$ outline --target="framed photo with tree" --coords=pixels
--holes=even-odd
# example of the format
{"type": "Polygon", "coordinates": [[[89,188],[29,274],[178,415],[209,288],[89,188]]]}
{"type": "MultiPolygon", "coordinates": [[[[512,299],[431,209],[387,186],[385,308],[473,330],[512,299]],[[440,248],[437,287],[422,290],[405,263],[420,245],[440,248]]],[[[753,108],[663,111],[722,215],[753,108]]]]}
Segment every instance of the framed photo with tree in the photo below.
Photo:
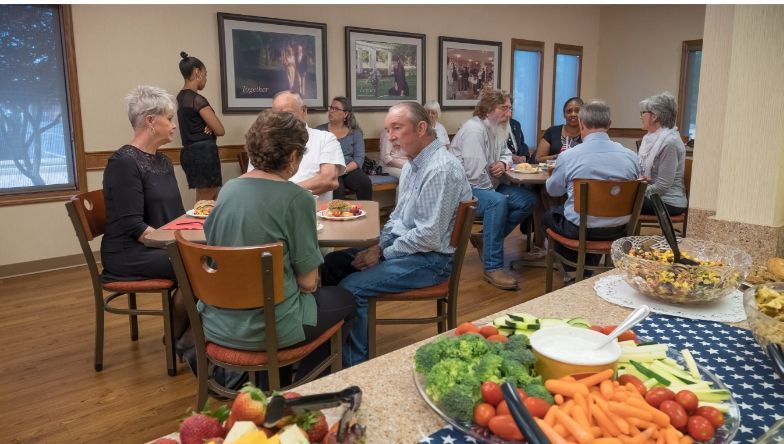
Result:
{"type": "Polygon", "coordinates": [[[400,32],[350,27],[345,27],[346,53],[347,93],[354,109],[384,110],[401,101],[415,101],[423,104],[425,96],[425,35],[400,32]]]}
{"type": "Polygon", "coordinates": [[[271,107],[273,96],[281,91],[292,90],[300,93],[309,109],[326,110],[328,98],[327,81],[326,24],[223,13],[218,14],[222,109],[224,113],[252,113],[271,107]]]}
{"type": "Polygon", "coordinates": [[[500,78],[502,42],[474,40],[439,36],[439,92],[438,97],[441,107],[447,109],[466,109],[473,108],[477,104],[481,91],[485,89],[500,89],[501,85],[500,78]]]}

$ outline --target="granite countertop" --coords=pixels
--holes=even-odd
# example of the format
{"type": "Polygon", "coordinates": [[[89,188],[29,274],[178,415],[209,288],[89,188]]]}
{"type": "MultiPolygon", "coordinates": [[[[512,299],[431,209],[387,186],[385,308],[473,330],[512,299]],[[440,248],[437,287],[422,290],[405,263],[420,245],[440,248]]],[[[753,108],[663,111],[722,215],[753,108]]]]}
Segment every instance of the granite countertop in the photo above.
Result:
{"type": "MultiPolygon", "coordinates": [[[[368,426],[368,443],[416,443],[446,425],[421,398],[413,382],[413,355],[418,347],[433,339],[431,338],[376,358],[364,363],[294,389],[302,395],[336,391],[351,385],[358,385],[363,391],[362,405],[359,412],[360,421],[368,426]]],[[[507,312],[526,312],[538,317],[567,318],[581,316],[596,324],[618,324],[631,310],[607,302],[596,295],[593,286],[598,277],[594,277],[475,321],[478,324],[484,324],[507,312]]],[[[745,327],[745,322],[733,325],[745,327]]]]}

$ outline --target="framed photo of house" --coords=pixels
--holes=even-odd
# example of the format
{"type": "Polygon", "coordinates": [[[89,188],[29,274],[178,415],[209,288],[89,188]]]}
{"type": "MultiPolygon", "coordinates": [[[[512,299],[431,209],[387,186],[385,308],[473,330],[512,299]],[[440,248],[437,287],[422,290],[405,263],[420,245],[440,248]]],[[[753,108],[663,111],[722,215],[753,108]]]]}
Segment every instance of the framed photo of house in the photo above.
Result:
{"type": "Polygon", "coordinates": [[[253,113],[271,107],[273,96],[281,91],[292,90],[300,93],[309,109],[326,110],[328,101],[327,82],[326,24],[222,13],[218,14],[222,109],[224,113],[253,113]]]}
{"type": "Polygon", "coordinates": [[[500,89],[501,58],[502,42],[474,40],[439,36],[439,89],[438,98],[442,108],[451,109],[464,109],[473,108],[478,102],[480,92],[484,89],[500,89]]]}
{"type": "Polygon", "coordinates": [[[346,53],[347,93],[354,109],[384,110],[401,101],[415,101],[422,104],[425,97],[425,35],[419,34],[350,27],[345,28],[346,53]]]}

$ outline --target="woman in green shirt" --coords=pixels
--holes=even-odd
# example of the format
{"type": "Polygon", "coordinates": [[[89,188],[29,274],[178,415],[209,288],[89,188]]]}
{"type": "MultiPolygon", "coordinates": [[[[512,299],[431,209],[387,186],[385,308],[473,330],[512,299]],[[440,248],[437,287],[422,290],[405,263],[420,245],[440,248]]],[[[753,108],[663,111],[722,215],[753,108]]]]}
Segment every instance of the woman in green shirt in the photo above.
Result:
{"type": "MultiPolygon", "coordinates": [[[[219,195],[214,208],[204,225],[208,245],[232,247],[258,245],[282,241],[284,245],[284,279],[285,299],[275,307],[279,347],[288,347],[312,341],[340,320],[350,321],[356,316],[356,305],[352,294],[339,287],[319,287],[318,267],[324,262],[318,246],[314,199],[311,193],[288,180],[296,173],[304,153],[308,135],[305,125],[292,114],[268,110],[261,113],[246,135],[246,147],[253,170],[226,183],[219,195]]],[[[205,335],[209,341],[232,348],[247,350],[263,350],[266,329],[262,309],[241,310],[221,309],[199,302],[205,335]]],[[[305,375],[329,354],[329,343],[325,343],[301,362],[298,374],[305,375]]],[[[287,384],[286,375],[281,375],[281,383],[287,384]]]]}

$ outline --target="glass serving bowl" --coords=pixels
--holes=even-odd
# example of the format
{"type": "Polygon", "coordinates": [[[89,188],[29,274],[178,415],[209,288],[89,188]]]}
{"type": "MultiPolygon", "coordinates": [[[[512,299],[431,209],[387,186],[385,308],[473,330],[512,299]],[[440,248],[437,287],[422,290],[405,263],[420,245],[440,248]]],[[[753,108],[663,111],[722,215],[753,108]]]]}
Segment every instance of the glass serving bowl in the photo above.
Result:
{"type": "MultiPolygon", "coordinates": [[[[451,426],[481,443],[500,444],[521,444],[526,441],[512,441],[504,440],[494,435],[488,428],[479,426],[471,422],[467,423],[456,420],[447,414],[430,398],[425,389],[426,385],[425,377],[413,368],[413,373],[415,385],[420,395],[428,406],[451,426]]],[[[724,414],[724,424],[716,430],[713,439],[701,444],[722,444],[731,443],[740,428],[740,409],[732,394],[729,400],[724,402],[728,405],[728,412],[724,414]]],[[[716,375],[697,362],[697,367],[703,380],[710,383],[712,388],[730,391],[716,375]]],[[[686,366],[682,356],[670,346],[667,355],[681,365],[686,366]]],[[[643,342],[646,338],[640,338],[643,342]]]]}
{"type": "Polygon", "coordinates": [[[751,287],[744,292],[743,301],[748,323],[755,339],[765,353],[767,346],[771,343],[777,343],[784,347],[784,322],[767,315],[759,310],[756,302],[755,295],[758,289],[762,287],[768,287],[780,293],[784,292],[784,282],[762,284],[751,287]]]}
{"type": "Polygon", "coordinates": [[[663,236],[633,236],[621,238],[612,243],[611,254],[615,266],[624,272],[625,282],[646,296],[678,304],[690,304],[716,301],[732,293],[740,284],[749,272],[752,263],[751,258],[747,253],[737,248],[708,241],[688,238],[679,238],[678,243],[681,253],[692,259],[699,261],[701,265],[672,264],[672,252],[663,236]],[[655,252],[658,260],[648,259],[641,256],[639,252],[655,252]]]}

